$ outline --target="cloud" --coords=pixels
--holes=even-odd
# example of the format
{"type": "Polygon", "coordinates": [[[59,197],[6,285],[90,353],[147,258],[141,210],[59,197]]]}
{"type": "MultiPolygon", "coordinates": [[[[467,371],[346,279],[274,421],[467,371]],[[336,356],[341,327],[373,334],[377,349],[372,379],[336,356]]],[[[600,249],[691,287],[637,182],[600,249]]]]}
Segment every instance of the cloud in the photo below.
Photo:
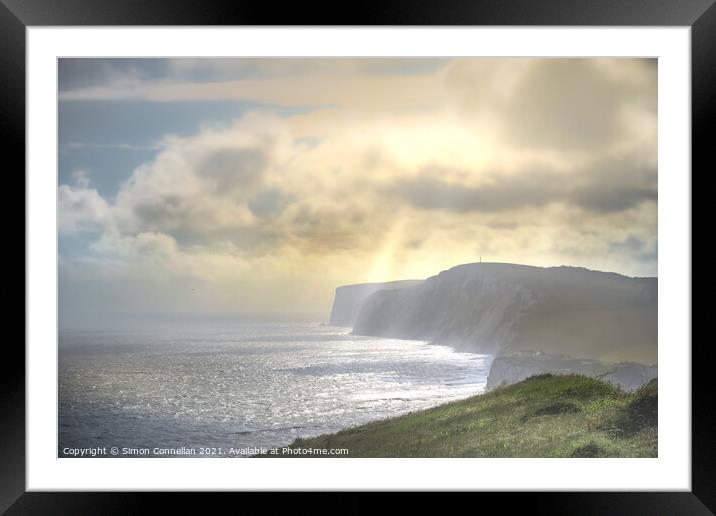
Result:
{"type": "MultiPolygon", "coordinates": [[[[227,126],[207,126],[190,138],[167,137],[155,159],[137,168],[111,203],[91,189],[61,185],[61,206],[66,213],[61,226],[74,229],[108,227],[121,238],[142,234],[162,234],[174,239],[179,253],[224,243],[243,256],[254,258],[268,253],[324,257],[346,252],[371,254],[382,239],[398,239],[410,249],[429,249],[432,237],[457,223],[467,235],[479,228],[488,236],[511,231],[512,237],[529,227],[555,225],[554,219],[543,208],[558,204],[582,212],[597,225],[602,217],[635,209],[642,203],[656,200],[656,170],[638,153],[563,164],[564,169],[543,165],[532,168],[519,159],[509,171],[492,173],[493,163],[476,163],[474,168],[450,167],[451,140],[425,139],[419,133],[420,149],[406,161],[393,136],[406,137],[401,125],[389,130],[381,124],[352,126],[309,145],[293,134],[290,121],[269,113],[253,112],[227,126]],[[421,220],[421,225],[403,224],[399,233],[394,230],[398,220],[421,220]],[[376,141],[376,130],[386,133],[376,141]],[[413,164],[416,156],[426,157],[413,164]]],[[[456,243],[465,237],[455,235],[456,243]]]]}
{"type": "Polygon", "coordinates": [[[508,174],[482,174],[483,182],[477,186],[443,179],[447,176],[460,176],[470,179],[478,175],[467,171],[454,171],[436,166],[423,168],[413,177],[395,179],[386,189],[386,193],[401,199],[415,208],[429,210],[444,210],[457,213],[472,212],[499,212],[544,206],[553,203],[563,203],[591,211],[608,213],[630,209],[645,201],[657,201],[657,177],[655,168],[641,165],[634,157],[621,158],[601,160],[571,172],[526,169],[508,174]]]}
{"type": "Polygon", "coordinates": [[[256,78],[210,82],[138,82],[95,86],[61,92],[59,96],[60,101],[113,101],[124,100],[160,102],[229,101],[249,101],[280,107],[321,108],[340,107],[374,112],[424,108],[440,103],[443,91],[441,81],[434,76],[388,75],[350,75],[321,74],[271,78],[256,78]]]}
{"type": "Polygon", "coordinates": [[[556,59],[473,60],[456,60],[447,67],[445,74],[447,83],[454,92],[457,105],[468,116],[484,115],[502,132],[505,139],[515,145],[525,145],[538,148],[556,148],[571,152],[590,151],[617,143],[624,138],[632,139],[641,135],[633,134],[635,125],[632,119],[647,116],[655,123],[656,109],[656,67],[654,59],[556,59]]]}
{"type": "Polygon", "coordinates": [[[75,181],[78,186],[83,189],[87,189],[90,181],[88,172],[83,169],[75,169],[72,173],[72,177],[75,181]]]}
{"type": "Polygon", "coordinates": [[[61,232],[97,231],[107,224],[111,216],[109,203],[94,189],[87,188],[85,183],[78,187],[74,187],[67,185],[60,185],[58,192],[58,227],[61,232]]]}
{"type": "Polygon", "coordinates": [[[608,73],[611,63],[588,59],[556,59],[533,61],[508,102],[509,134],[519,143],[540,146],[555,146],[580,150],[603,147],[625,136],[622,117],[626,115],[625,108],[631,104],[640,104],[645,97],[653,98],[653,103],[645,103],[644,108],[655,110],[655,90],[645,91],[645,87],[657,83],[645,76],[657,73],[655,69],[645,65],[643,61],[627,61],[620,64],[622,68],[629,67],[630,71],[618,75],[608,73]]]}
{"type": "MultiPolygon", "coordinates": [[[[423,170],[413,178],[396,180],[388,189],[388,193],[397,196],[416,208],[431,210],[445,210],[455,212],[463,212],[474,211],[491,212],[543,205],[553,200],[560,192],[550,190],[555,185],[545,184],[544,179],[549,176],[543,173],[534,173],[523,175],[516,179],[508,176],[496,176],[490,183],[476,187],[447,182],[441,179],[443,169],[432,167],[423,170]]],[[[549,183],[555,183],[550,179],[549,183]]]]}
{"type": "Polygon", "coordinates": [[[100,84],[127,84],[150,80],[157,80],[166,76],[170,69],[168,61],[164,59],[150,58],[141,58],[135,59],[121,58],[117,59],[109,58],[59,58],[58,63],[58,85],[60,91],[83,88],[100,84]]]}
{"type": "Polygon", "coordinates": [[[69,143],[60,144],[60,148],[64,150],[83,150],[87,149],[94,150],[114,149],[125,150],[159,150],[159,145],[134,145],[122,143],[103,144],[79,142],[67,142],[69,143]]]}
{"type": "Polygon", "coordinates": [[[214,150],[205,157],[199,167],[198,174],[213,182],[217,193],[223,195],[234,193],[238,190],[249,191],[255,190],[261,183],[268,164],[268,157],[265,150],[256,148],[240,149],[229,149],[214,150]]]}
{"type": "Polygon", "coordinates": [[[569,191],[568,200],[578,206],[598,212],[612,212],[626,210],[646,201],[656,202],[658,196],[657,173],[656,167],[639,161],[638,156],[610,158],[591,164],[579,172],[575,186],[569,191]]]}
{"type": "Polygon", "coordinates": [[[227,127],[206,127],[192,138],[170,137],[163,144],[163,149],[154,160],[136,169],[131,178],[120,187],[113,207],[120,231],[145,231],[176,232],[186,237],[208,238],[226,231],[244,228],[256,222],[256,216],[248,205],[249,201],[258,202],[254,197],[279,182],[282,172],[281,163],[291,151],[292,144],[279,119],[272,114],[250,114],[227,127]]]}
{"type": "Polygon", "coordinates": [[[92,244],[91,248],[97,255],[133,261],[142,257],[148,257],[162,261],[177,254],[178,248],[176,241],[170,235],[154,232],[142,232],[135,235],[121,235],[111,232],[101,236],[99,240],[92,244]]]}
{"type": "Polygon", "coordinates": [[[78,90],[102,86],[128,86],[151,82],[173,83],[182,82],[212,82],[264,77],[287,77],[299,75],[352,75],[356,74],[377,75],[415,75],[433,71],[446,63],[446,59],[436,58],[248,58],[60,58],[58,67],[59,85],[60,91],[78,90]]]}
{"type": "MultiPolygon", "coordinates": [[[[64,92],[82,99],[100,91],[118,100],[136,94],[146,99],[166,99],[165,95],[241,98],[247,94],[290,106],[314,102],[329,106],[283,117],[269,110],[256,110],[227,123],[206,121],[194,134],[148,142],[157,149],[116,188],[116,195],[100,196],[86,176],[77,176],[58,190],[61,234],[82,233],[92,242],[83,255],[64,258],[61,268],[86,290],[82,302],[93,303],[92,284],[112,284],[137,307],[154,294],[161,306],[258,310],[325,309],[337,284],[428,276],[453,265],[480,259],[546,265],[571,264],[641,275],[655,274],[657,176],[654,66],[638,60],[570,60],[558,63],[535,60],[458,60],[419,75],[357,72],[272,76],[269,72],[215,83],[170,84],[142,77],[128,85],[106,84],[64,92]],[[195,282],[201,283],[205,298],[187,294],[195,282]],[[149,288],[167,290],[163,295],[146,293],[149,288]],[[580,119],[594,124],[582,129],[580,119]]],[[[208,72],[190,68],[166,72],[179,77],[208,72]]],[[[104,172],[93,165],[93,180],[104,172]]]]}
{"type": "Polygon", "coordinates": [[[255,197],[249,201],[248,206],[252,213],[256,216],[262,218],[270,218],[281,214],[288,204],[294,201],[293,197],[278,188],[273,187],[258,192],[255,197]]]}
{"type": "Polygon", "coordinates": [[[634,257],[638,260],[647,263],[651,263],[656,261],[658,256],[658,248],[656,240],[650,235],[642,236],[631,234],[623,240],[609,243],[609,251],[623,256],[634,257]]]}

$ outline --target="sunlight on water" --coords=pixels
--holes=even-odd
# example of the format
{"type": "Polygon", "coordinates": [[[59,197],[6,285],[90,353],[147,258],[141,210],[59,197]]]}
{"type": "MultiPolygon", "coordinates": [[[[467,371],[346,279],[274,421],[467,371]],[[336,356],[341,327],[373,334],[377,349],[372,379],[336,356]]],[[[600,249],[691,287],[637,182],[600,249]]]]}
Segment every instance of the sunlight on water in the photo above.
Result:
{"type": "Polygon", "coordinates": [[[285,446],[298,437],[309,437],[471,396],[484,390],[491,360],[490,356],[455,352],[449,348],[413,341],[349,336],[349,329],[306,324],[257,324],[231,328],[145,332],[64,332],[60,334],[59,380],[59,456],[65,447],[210,447],[235,448],[285,446]]]}

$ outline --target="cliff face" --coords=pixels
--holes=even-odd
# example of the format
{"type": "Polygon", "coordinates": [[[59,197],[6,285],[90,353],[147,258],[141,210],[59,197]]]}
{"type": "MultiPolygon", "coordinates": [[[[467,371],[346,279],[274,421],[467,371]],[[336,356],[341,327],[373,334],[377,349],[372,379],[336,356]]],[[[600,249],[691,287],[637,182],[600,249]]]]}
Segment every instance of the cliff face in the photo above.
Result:
{"type": "Polygon", "coordinates": [[[330,324],[336,326],[353,326],[354,323],[360,309],[367,297],[376,292],[387,289],[398,289],[411,286],[419,285],[424,280],[403,280],[399,281],[376,283],[368,283],[343,286],[336,288],[334,300],[330,318],[330,324]]]}
{"type": "Polygon", "coordinates": [[[380,290],[366,296],[354,325],[354,334],[426,340],[449,345],[461,350],[507,356],[530,352],[612,362],[636,362],[650,365],[657,363],[657,278],[631,278],[615,274],[570,267],[543,268],[509,264],[481,263],[456,266],[418,284],[399,289],[380,290]]]}

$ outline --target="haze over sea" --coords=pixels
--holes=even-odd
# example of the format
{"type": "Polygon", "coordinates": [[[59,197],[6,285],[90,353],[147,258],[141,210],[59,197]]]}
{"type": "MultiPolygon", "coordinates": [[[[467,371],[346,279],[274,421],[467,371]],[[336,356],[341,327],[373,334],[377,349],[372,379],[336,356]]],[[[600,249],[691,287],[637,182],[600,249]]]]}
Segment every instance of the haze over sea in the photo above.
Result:
{"type": "Polygon", "coordinates": [[[58,457],[71,456],[67,449],[114,448],[149,449],[149,455],[157,456],[153,449],[214,448],[214,456],[236,456],[230,451],[285,446],[297,438],[329,433],[367,422],[419,410],[482,392],[485,388],[491,356],[456,352],[450,348],[416,341],[352,336],[349,329],[305,322],[250,321],[227,318],[195,317],[168,321],[146,321],[119,329],[62,329],[59,334],[58,457]]]}

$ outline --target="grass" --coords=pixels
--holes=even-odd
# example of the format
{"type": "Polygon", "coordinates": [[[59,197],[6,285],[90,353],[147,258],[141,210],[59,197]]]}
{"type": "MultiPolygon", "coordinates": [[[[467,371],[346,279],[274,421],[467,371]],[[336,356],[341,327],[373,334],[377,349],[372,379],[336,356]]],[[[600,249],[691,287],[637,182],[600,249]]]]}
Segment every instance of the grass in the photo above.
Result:
{"type": "MultiPolygon", "coordinates": [[[[348,429],[334,434],[296,440],[289,448],[347,448],[349,457],[657,457],[657,421],[658,387],[656,379],[634,393],[626,393],[600,380],[578,375],[539,375],[510,386],[502,387],[485,394],[425,410],[348,429]]],[[[292,456],[277,448],[275,456],[292,456]]]]}

